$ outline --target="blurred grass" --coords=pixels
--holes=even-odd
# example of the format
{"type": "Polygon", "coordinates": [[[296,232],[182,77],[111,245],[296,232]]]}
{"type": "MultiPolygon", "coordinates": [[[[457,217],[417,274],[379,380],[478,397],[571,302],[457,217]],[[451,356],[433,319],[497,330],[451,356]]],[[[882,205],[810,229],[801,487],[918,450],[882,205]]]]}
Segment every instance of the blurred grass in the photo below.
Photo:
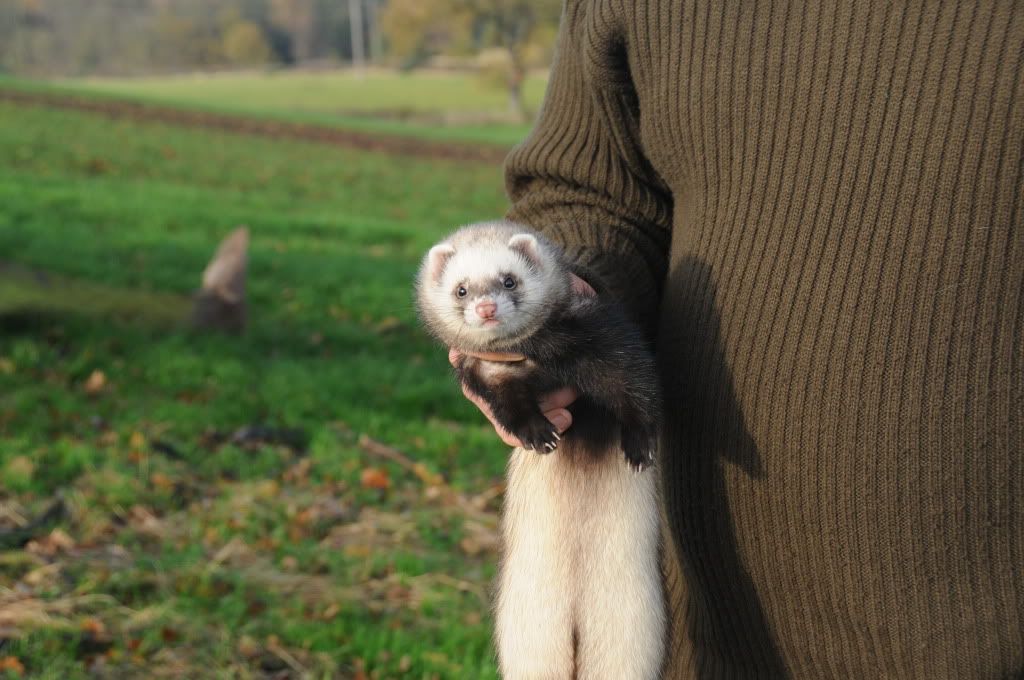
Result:
{"type": "MultiPolygon", "coordinates": [[[[82,91],[228,113],[241,113],[302,122],[325,124],[368,132],[408,135],[429,139],[474,142],[510,147],[523,139],[531,125],[508,122],[507,93],[501,88],[486,84],[475,74],[454,72],[370,70],[364,76],[342,70],[317,72],[283,71],[175,75],[156,77],[118,78],[86,78],[55,81],[49,85],[68,91],[82,91]]],[[[535,112],[541,103],[547,76],[534,73],[525,80],[524,97],[527,108],[535,112]]]]}
{"type": "Polygon", "coordinates": [[[499,168],[361,152],[0,103],[0,658],[16,658],[30,677],[270,677],[494,677],[486,591],[494,570],[495,492],[506,460],[503,449],[454,387],[442,352],[419,332],[410,302],[411,279],[422,250],[456,224],[500,214],[504,207],[499,168]],[[249,224],[251,329],[242,338],[194,335],[175,322],[219,239],[237,224],[249,224]],[[248,424],[301,430],[309,440],[305,451],[266,439],[229,438],[248,424]],[[56,498],[67,511],[54,524],[30,525],[56,498]],[[380,455],[381,446],[405,452],[417,465],[399,465],[380,455]],[[10,538],[28,525],[33,540],[24,546],[10,538]]]}

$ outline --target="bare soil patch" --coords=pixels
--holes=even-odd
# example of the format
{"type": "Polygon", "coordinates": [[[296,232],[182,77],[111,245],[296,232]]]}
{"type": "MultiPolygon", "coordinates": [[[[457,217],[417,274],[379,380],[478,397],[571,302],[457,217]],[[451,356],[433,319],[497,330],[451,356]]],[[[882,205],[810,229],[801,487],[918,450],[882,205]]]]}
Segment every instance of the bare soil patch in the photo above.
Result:
{"type": "Polygon", "coordinates": [[[90,98],[61,93],[30,92],[0,88],[0,101],[16,104],[92,112],[112,118],[159,122],[186,127],[214,129],[233,133],[307,141],[368,151],[427,158],[488,163],[502,163],[509,150],[499,146],[434,141],[395,135],[379,135],[314,124],[269,120],[222,113],[192,110],[124,100],[90,98]]]}

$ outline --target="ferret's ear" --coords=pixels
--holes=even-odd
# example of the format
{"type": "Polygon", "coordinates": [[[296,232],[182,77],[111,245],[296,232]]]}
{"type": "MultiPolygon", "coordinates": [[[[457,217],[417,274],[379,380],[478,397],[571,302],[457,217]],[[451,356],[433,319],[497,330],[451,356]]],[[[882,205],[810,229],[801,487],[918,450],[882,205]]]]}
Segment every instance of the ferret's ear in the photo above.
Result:
{"type": "Polygon", "coordinates": [[[439,282],[445,267],[450,259],[456,252],[454,247],[446,243],[441,243],[431,248],[428,254],[427,263],[427,274],[430,280],[435,283],[439,282]]]}
{"type": "Polygon", "coordinates": [[[542,267],[540,251],[540,247],[536,238],[530,234],[523,233],[512,236],[508,243],[509,248],[522,254],[530,262],[537,267],[542,267]]]}

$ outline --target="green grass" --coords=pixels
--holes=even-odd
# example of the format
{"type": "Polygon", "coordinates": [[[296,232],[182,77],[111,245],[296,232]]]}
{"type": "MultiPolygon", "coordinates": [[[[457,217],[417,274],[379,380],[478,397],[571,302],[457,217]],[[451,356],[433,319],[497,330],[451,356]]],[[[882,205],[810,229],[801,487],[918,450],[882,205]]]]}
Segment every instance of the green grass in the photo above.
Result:
{"type": "MultiPolygon", "coordinates": [[[[487,84],[473,74],[417,71],[408,73],[374,70],[361,77],[347,71],[304,72],[282,71],[184,75],[130,78],[88,78],[58,81],[53,84],[62,88],[225,112],[250,114],[337,126],[371,132],[412,135],[425,138],[512,146],[523,138],[530,125],[502,122],[507,113],[507,95],[502,88],[487,84]]],[[[538,109],[546,86],[546,77],[536,73],[527,79],[523,93],[527,107],[534,112],[538,109]]]]}
{"type": "Polygon", "coordinates": [[[411,278],[424,248],[456,224],[500,214],[504,208],[499,168],[355,152],[308,144],[106,119],[88,114],[0,105],[0,533],[0,657],[16,656],[30,677],[84,677],[100,668],[115,677],[259,677],[280,668],[312,677],[350,677],[361,667],[369,677],[495,678],[486,594],[494,571],[495,486],[501,479],[506,453],[451,381],[444,354],[419,331],[410,302],[411,278]],[[242,337],[194,334],[179,322],[206,262],[221,236],[240,223],[252,231],[249,277],[251,326],[242,337]],[[302,430],[309,442],[304,452],[264,439],[230,444],[222,436],[248,424],[302,430]],[[58,498],[67,510],[56,522],[27,530],[34,541],[19,546],[11,536],[58,498]],[[418,466],[393,464],[372,441],[402,451],[418,466]]]}

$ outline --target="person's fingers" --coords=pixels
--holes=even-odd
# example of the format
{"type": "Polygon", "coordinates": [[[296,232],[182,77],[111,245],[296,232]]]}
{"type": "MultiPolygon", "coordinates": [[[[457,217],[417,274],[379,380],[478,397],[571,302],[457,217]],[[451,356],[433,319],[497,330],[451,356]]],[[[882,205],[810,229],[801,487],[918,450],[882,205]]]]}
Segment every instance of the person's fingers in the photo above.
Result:
{"type": "Polygon", "coordinates": [[[562,433],[570,427],[572,423],[572,415],[567,409],[555,409],[546,411],[542,414],[555,426],[559,433],[562,433]]]}
{"type": "MultiPolygon", "coordinates": [[[[539,404],[544,416],[555,426],[560,434],[572,425],[572,414],[564,408],[576,400],[578,394],[571,388],[564,388],[544,397],[539,404]]],[[[496,421],[490,408],[486,401],[463,384],[462,386],[463,395],[469,400],[481,411],[490,422],[501,440],[509,446],[518,447],[523,444],[511,433],[506,430],[496,421]]]]}
{"type": "Polygon", "coordinates": [[[525,355],[517,353],[481,352],[464,352],[454,348],[449,348],[448,358],[450,362],[454,367],[462,355],[472,356],[484,360],[498,362],[516,362],[525,360],[525,355]]]}
{"type": "Polygon", "coordinates": [[[502,362],[516,362],[525,360],[525,355],[517,353],[485,352],[465,352],[465,354],[487,361],[502,362]]]}
{"type": "Polygon", "coordinates": [[[577,400],[578,396],[577,391],[570,387],[564,387],[554,392],[548,393],[541,398],[538,405],[541,411],[544,412],[561,409],[564,409],[577,400]]]}
{"type": "Polygon", "coordinates": [[[493,413],[486,401],[473,392],[463,384],[462,389],[464,396],[473,403],[485,416],[490,422],[501,440],[506,444],[513,447],[517,447],[521,446],[521,442],[513,435],[499,425],[494,418],[493,413]]]}
{"type": "Polygon", "coordinates": [[[586,296],[596,296],[597,294],[591,285],[581,278],[574,274],[570,274],[572,288],[575,293],[586,296]]]}

